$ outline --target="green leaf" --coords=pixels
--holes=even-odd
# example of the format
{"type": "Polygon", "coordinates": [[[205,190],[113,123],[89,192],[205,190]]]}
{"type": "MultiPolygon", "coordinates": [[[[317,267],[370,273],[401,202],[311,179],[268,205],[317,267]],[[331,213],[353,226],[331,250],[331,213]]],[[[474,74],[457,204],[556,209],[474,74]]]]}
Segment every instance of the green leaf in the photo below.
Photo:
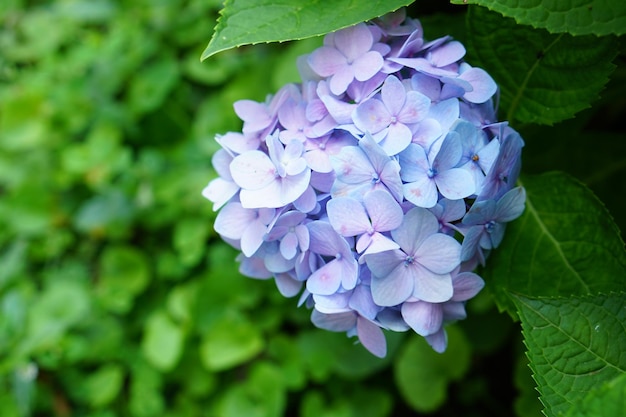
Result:
{"type": "MultiPolygon", "coordinates": [[[[519,312],[531,367],[548,417],[562,415],[570,408],[579,406],[581,400],[591,390],[626,372],[626,299],[624,293],[614,293],[607,296],[603,294],[583,297],[557,298],[528,298],[520,296],[514,299],[519,312]]],[[[602,415],[624,415],[608,413],[602,415]]]]}
{"type": "Polygon", "coordinates": [[[48,348],[56,345],[69,327],[77,325],[89,314],[91,300],[87,291],[84,286],[70,281],[59,281],[45,290],[33,304],[30,308],[28,326],[28,336],[24,343],[30,348],[48,348]]]}
{"type": "Polygon", "coordinates": [[[470,346],[460,330],[453,326],[446,327],[448,335],[448,348],[442,355],[434,351],[421,336],[413,335],[402,348],[394,363],[394,374],[397,386],[406,402],[417,411],[423,413],[435,411],[445,402],[448,384],[463,377],[470,365],[470,346]]]}
{"type": "Polygon", "coordinates": [[[228,369],[243,363],[249,360],[259,353],[264,348],[264,342],[258,329],[244,316],[236,310],[229,310],[215,321],[207,333],[203,335],[202,342],[200,346],[200,353],[202,362],[208,370],[218,371],[228,369]]]}
{"type": "Polygon", "coordinates": [[[146,288],[150,278],[150,272],[147,259],[139,250],[129,246],[121,245],[107,247],[100,257],[100,278],[96,290],[96,295],[108,310],[118,313],[126,313],[131,309],[134,298],[146,288]]]}
{"type": "Polygon", "coordinates": [[[566,417],[592,417],[604,415],[609,416],[621,416],[626,415],[626,372],[617,377],[602,386],[591,391],[586,395],[582,402],[575,407],[571,407],[566,417]]]}
{"type": "Polygon", "coordinates": [[[626,2],[613,0],[561,0],[557,1],[545,0],[529,0],[520,2],[519,0],[452,0],[451,2],[457,4],[475,4],[484,6],[505,16],[514,18],[520,24],[530,25],[534,27],[547,29],[550,33],[569,33],[573,35],[587,35],[591,34],[599,36],[612,34],[621,35],[626,33],[626,2]]]}
{"type": "Polygon", "coordinates": [[[300,39],[321,35],[378,17],[413,2],[408,0],[380,0],[355,2],[351,0],[338,0],[330,2],[303,2],[299,0],[227,0],[222,11],[212,39],[200,58],[203,60],[221,51],[248,44],[276,42],[300,39]]]}
{"type": "Polygon", "coordinates": [[[503,17],[480,7],[471,7],[467,14],[468,35],[467,44],[471,51],[469,64],[480,66],[489,72],[501,89],[501,108],[506,112],[505,119],[526,123],[551,124],[574,116],[577,112],[590,106],[607,82],[614,67],[611,62],[618,52],[617,42],[613,37],[598,38],[594,36],[573,37],[567,34],[553,35],[544,30],[517,25],[513,19],[503,17]]]}
{"type": "Polygon", "coordinates": [[[527,192],[526,210],[522,216],[508,225],[503,244],[494,251],[483,274],[494,294],[498,307],[514,316],[515,309],[509,295],[514,294],[530,297],[581,295],[600,292],[620,291],[626,286],[626,253],[619,232],[610,215],[600,201],[581,183],[564,173],[552,172],[540,175],[523,177],[520,182],[527,192]]]}
{"type": "Polygon", "coordinates": [[[89,403],[95,407],[101,407],[106,405],[113,401],[117,396],[123,384],[124,372],[121,366],[114,364],[105,364],[100,368],[89,376],[84,382],[84,388],[86,397],[89,403]]]}
{"type": "Polygon", "coordinates": [[[155,311],[148,319],[146,323],[144,336],[141,347],[144,355],[149,362],[156,368],[164,372],[171,370],[177,363],[181,355],[184,342],[184,333],[182,329],[174,323],[164,311],[155,311]]]}
{"type": "Polygon", "coordinates": [[[181,263],[186,266],[192,266],[198,263],[205,252],[207,239],[210,229],[210,224],[206,219],[198,218],[186,218],[176,223],[173,240],[174,246],[178,253],[181,263]]]}
{"type": "Polygon", "coordinates": [[[281,371],[277,366],[266,362],[257,362],[253,366],[250,372],[246,377],[245,383],[241,384],[232,385],[217,406],[218,412],[215,414],[225,417],[237,417],[241,416],[252,417],[267,417],[284,415],[284,411],[286,403],[286,394],[282,379],[281,371]]]}

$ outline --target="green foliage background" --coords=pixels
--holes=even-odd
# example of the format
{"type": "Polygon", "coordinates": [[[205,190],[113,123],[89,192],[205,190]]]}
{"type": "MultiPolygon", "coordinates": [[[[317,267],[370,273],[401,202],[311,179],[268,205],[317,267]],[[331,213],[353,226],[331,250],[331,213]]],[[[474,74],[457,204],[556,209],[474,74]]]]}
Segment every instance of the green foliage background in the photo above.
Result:
{"type": "Polygon", "coordinates": [[[0,4],[0,416],[190,416],[399,416],[426,413],[437,416],[540,416],[542,408],[572,416],[591,415],[624,391],[624,279],[625,257],[620,232],[626,230],[626,134],[626,69],[622,37],[568,38],[516,24],[484,9],[421,1],[411,5],[410,14],[422,21],[427,39],[450,34],[468,45],[468,62],[486,69],[504,87],[502,109],[525,139],[523,178],[533,208],[511,227],[503,245],[484,274],[489,288],[468,304],[469,318],[449,328],[450,347],[442,356],[435,353],[416,335],[388,333],[389,355],[379,360],[344,335],[314,329],[307,310],[280,296],[272,283],[243,278],[237,271],[236,252],[221,241],[211,227],[216,214],[199,192],[214,175],[209,161],[217,148],[213,135],[241,128],[231,103],[243,97],[260,101],[287,82],[299,81],[294,59],[321,44],[321,38],[227,50],[199,62],[223,4],[216,0],[76,0],[42,1],[10,0],[0,4]],[[562,351],[550,351],[556,334],[565,350],[590,340],[588,334],[576,332],[580,311],[598,333],[584,359],[589,369],[557,362],[562,351]],[[540,61],[545,45],[586,52],[575,60],[540,61]],[[519,43],[540,49],[535,54],[509,57],[501,44],[511,35],[519,43]],[[528,267],[538,258],[526,248],[539,246],[547,258],[535,269],[528,267]],[[530,93],[516,90],[521,67],[540,75],[520,78],[530,93]],[[558,76],[566,71],[591,74],[593,82],[558,76]],[[562,373],[581,376],[574,386],[555,382],[562,373]],[[545,100],[554,104],[548,115],[532,105],[545,100]],[[555,91],[569,94],[547,94],[541,87],[546,79],[555,91]],[[570,406],[587,394],[585,405],[577,410],[570,406]]]}

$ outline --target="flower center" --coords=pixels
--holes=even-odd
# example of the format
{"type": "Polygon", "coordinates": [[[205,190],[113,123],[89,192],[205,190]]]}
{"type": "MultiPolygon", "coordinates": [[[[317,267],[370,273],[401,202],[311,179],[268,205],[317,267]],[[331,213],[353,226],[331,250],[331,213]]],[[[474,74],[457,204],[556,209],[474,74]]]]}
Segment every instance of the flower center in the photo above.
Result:
{"type": "Polygon", "coordinates": [[[414,261],[414,260],[413,256],[410,256],[410,255],[405,258],[404,263],[405,267],[407,267],[413,263],[414,261]]]}
{"type": "Polygon", "coordinates": [[[432,178],[431,179],[437,175],[437,170],[433,168],[429,168],[429,171],[428,169],[427,174],[428,178],[432,178]]]}
{"type": "Polygon", "coordinates": [[[372,176],[371,182],[372,184],[376,184],[380,182],[380,178],[377,173],[373,173],[372,176]]]}
{"type": "Polygon", "coordinates": [[[488,233],[492,233],[494,229],[496,222],[493,220],[492,220],[485,224],[485,229],[488,233]]]}
{"type": "Polygon", "coordinates": [[[481,158],[476,154],[474,154],[471,158],[472,161],[476,162],[481,158]]]}

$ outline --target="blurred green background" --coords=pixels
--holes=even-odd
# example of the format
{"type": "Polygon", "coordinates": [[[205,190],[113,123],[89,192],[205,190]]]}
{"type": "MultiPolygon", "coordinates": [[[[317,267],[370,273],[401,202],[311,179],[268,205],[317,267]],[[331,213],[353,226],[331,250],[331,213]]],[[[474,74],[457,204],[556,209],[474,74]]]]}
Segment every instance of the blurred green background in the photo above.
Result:
{"type": "MultiPolygon", "coordinates": [[[[236,252],[222,242],[212,229],[213,206],[199,194],[213,176],[210,160],[217,147],[214,134],[241,129],[231,103],[244,98],[260,101],[287,82],[298,81],[295,58],[322,43],[320,39],[275,45],[261,45],[223,52],[201,64],[199,58],[210,37],[222,3],[216,0],[71,0],[47,1],[3,0],[0,11],[0,416],[134,416],[231,416],[376,417],[413,415],[538,416],[540,407],[526,363],[517,324],[495,310],[488,292],[469,303],[469,319],[450,328],[450,349],[443,355],[435,354],[418,335],[388,333],[389,357],[377,359],[343,335],[315,329],[305,308],[296,308],[297,299],[283,299],[273,284],[241,277],[237,271],[236,252]]],[[[440,16],[426,12],[422,21],[428,39],[441,35],[440,16]]],[[[462,7],[445,21],[460,23],[449,29],[462,38],[462,7]]],[[[541,160],[529,169],[542,170],[541,160]]]]}

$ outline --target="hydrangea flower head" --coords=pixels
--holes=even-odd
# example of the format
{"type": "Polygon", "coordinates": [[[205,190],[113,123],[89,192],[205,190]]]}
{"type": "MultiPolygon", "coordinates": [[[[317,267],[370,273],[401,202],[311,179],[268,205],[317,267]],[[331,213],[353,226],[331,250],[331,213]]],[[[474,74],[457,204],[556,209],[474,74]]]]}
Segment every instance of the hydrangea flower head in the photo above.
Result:
{"type": "Polygon", "coordinates": [[[239,250],[240,273],[256,279],[273,278],[281,294],[313,309],[311,319],[315,326],[357,337],[361,344],[376,356],[386,356],[385,331],[412,331],[424,337],[437,353],[447,347],[446,324],[466,317],[465,306],[486,284],[472,269],[487,262],[490,252],[498,247],[504,238],[506,224],[523,214],[526,196],[523,187],[516,186],[524,141],[506,122],[495,120],[497,86],[487,72],[464,61],[465,46],[448,36],[427,42],[420,22],[407,17],[404,9],[389,15],[326,35],[323,46],[299,60],[302,83],[286,85],[263,103],[246,100],[235,102],[235,111],[242,121],[241,132],[230,132],[216,138],[222,148],[212,157],[216,175],[202,192],[218,212],[214,228],[224,241],[239,250]]]}

